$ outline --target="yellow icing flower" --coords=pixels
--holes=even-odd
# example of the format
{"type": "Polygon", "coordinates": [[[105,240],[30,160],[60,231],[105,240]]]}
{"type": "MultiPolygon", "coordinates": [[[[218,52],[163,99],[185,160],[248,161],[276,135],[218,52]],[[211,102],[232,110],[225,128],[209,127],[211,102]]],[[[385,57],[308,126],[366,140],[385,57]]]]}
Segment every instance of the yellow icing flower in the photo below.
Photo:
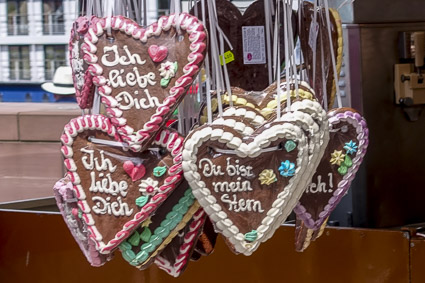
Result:
{"type": "Polygon", "coordinates": [[[142,221],[141,227],[149,227],[149,226],[152,222],[151,217],[147,218],[143,223],[142,221]]]}
{"type": "Polygon", "coordinates": [[[339,166],[343,161],[344,163],[345,154],[343,154],[342,150],[340,151],[335,150],[331,155],[331,161],[330,159],[331,164],[335,164],[339,166]]]}
{"type": "Polygon", "coordinates": [[[264,184],[269,185],[277,181],[276,175],[275,174],[272,169],[264,169],[259,175],[259,179],[262,186],[264,184]]]}

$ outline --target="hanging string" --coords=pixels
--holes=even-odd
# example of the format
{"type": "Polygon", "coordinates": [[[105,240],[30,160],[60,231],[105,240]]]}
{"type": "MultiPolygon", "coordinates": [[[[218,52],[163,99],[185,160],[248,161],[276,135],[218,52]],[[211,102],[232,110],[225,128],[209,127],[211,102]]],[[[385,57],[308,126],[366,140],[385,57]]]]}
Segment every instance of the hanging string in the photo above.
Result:
{"type": "Polygon", "coordinates": [[[222,107],[221,94],[224,89],[223,87],[224,83],[220,67],[219,54],[217,43],[218,43],[217,38],[216,21],[216,14],[211,0],[207,3],[210,27],[210,38],[211,58],[211,62],[213,69],[213,74],[215,74],[216,84],[217,98],[219,114],[219,117],[222,117],[223,112],[222,107]]]}
{"type": "MultiPolygon", "coordinates": [[[[212,124],[212,117],[211,100],[210,85],[209,60],[209,56],[207,52],[204,62],[206,75],[206,94],[207,112],[208,124],[212,124]]],[[[202,20],[205,25],[206,22],[205,4],[205,0],[201,0],[202,20]]]]}
{"type": "Polygon", "coordinates": [[[293,2],[294,1],[290,0],[288,10],[287,8],[288,14],[286,25],[287,25],[289,38],[286,40],[289,40],[290,63],[292,67],[292,72],[294,79],[296,97],[298,98],[299,94],[299,89],[297,72],[297,68],[295,60],[295,51],[293,30],[292,23],[292,12],[293,2]]]}
{"type": "Polygon", "coordinates": [[[350,4],[356,1],[354,0],[346,0],[340,4],[337,9],[338,11],[343,7],[346,5],[350,4]]]}
{"type": "MultiPolygon", "coordinates": [[[[279,35],[280,17],[280,0],[277,0],[275,21],[274,40],[274,45],[276,57],[276,69],[277,91],[277,114],[276,119],[280,121],[281,113],[281,97],[280,76],[281,71],[280,50],[280,39],[279,35]]],[[[286,33],[284,37],[285,38],[287,38],[286,33]]],[[[284,12],[284,18],[285,16],[285,10],[284,12]]],[[[287,72],[286,75],[288,75],[287,72]]]]}
{"type": "Polygon", "coordinates": [[[272,65],[271,38],[271,24],[272,20],[270,8],[270,1],[264,1],[265,20],[266,36],[267,44],[266,42],[267,50],[267,58],[268,74],[269,84],[272,84],[273,80],[272,75],[272,65]]]}
{"type": "Polygon", "coordinates": [[[284,36],[286,40],[285,41],[284,47],[285,51],[285,66],[286,82],[287,108],[286,108],[288,112],[290,111],[291,107],[291,98],[290,94],[291,90],[291,80],[289,54],[289,42],[288,34],[289,36],[288,15],[288,8],[286,2],[283,6],[284,10],[284,22],[286,23],[284,26],[284,36]]]}
{"type": "Polygon", "coordinates": [[[324,49],[322,37],[318,40],[320,40],[320,47],[321,59],[322,65],[321,63],[322,79],[322,86],[323,92],[322,90],[323,96],[323,105],[322,105],[326,112],[328,109],[328,99],[327,88],[326,83],[327,85],[326,73],[324,61],[324,49]]]}
{"type": "Polygon", "coordinates": [[[340,91],[338,82],[339,82],[337,70],[336,65],[336,59],[334,50],[333,46],[331,29],[330,27],[331,23],[330,20],[329,11],[328,0],[324,0],[325,11],[326,19],[326,24],[329,37],[332,65],[336,90],[337,102],[339,108],[343,107],[342,106],[342,103],[340,91]]]}
{"type": "Polygon", "coordinates": [[[313,14],[313,23],[310,27],[310,35],[313,35],[314,39],[313,43],[311,47],[313,50],[313,60],[312,64],[313,74],[312,86],[313,90],[315,88],[316,76],[316,71],[317,51],[317,41],[318,33],[317,24],[318,26],[317,17],[317,1],[319,0],[314,0],[314,6],[313,4],[314,9],[313,14]],[[313,29],[313,33],[311,30],[311,29],[313,29]]]}
{"type": "Polygon", "coordinates": [[[146,27],[147,25],[147,7],[146,0],[142,0],[143,12],[143,26],[146,27]]]}

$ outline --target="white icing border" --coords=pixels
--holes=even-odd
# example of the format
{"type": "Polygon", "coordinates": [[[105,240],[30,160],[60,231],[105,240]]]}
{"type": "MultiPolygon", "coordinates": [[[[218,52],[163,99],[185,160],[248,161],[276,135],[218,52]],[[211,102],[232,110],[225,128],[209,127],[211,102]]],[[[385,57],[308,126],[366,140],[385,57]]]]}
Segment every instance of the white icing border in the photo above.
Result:
{"type": "Polygon", "coordinates": [[[134,215],[133,219],[124,224],[121,230],[117,232],[114,238],[107,243],[103,242],[102,236],[95,225],[95,222],[91,214],[91,210],[86,200],[86,195],[81,185],[81,180],[77,172],[77,167],[73,157],[74,153],[72,147],[75,138],[78,134],[88,130],[98,130],[108,134],[116,140],[120,142],[120,137],[118,136],[115,128],[111,123],[109,119],[101,115],[85,115],[73,119],[65,126],[61,139],[63,145],[61,149],[62,153],[65,158],[64,162],[72,182],[74,190],[78,199],[78,205],[83,213],[83,219],[86,222],[91,233],[91,237],[96,244],[96,249],[101,253],[108,254],[130,235],[131,232],[153,212],[166,198],[174,189],[177,182],[181,180],[182,170],[181,164],[182,160],[183,138],[176,132],[165,129],[158,134],[153,143],[167,149],[173,158],[174,165],[168,169],[168,177],[164,180],[164,184],[159,189],[159,193],[152,197],[148,203],[138,212],[134,215]]]}
{"type": "Polygon", "coordinates": [[[308,150],[307,139],[303,131],[297,126],[291,123],[277,122],[270,127],[257,134],[249,144],[243,143],[240,135],[235,137],[228,127],[224,126],[217,127],[217,126],[204,125],[193,132],[185,141],[183,153],[183,160],[182,164],[185,178],[193,189],[193,193],[201,205],[207,213],[217,229],[233,244],[236,251],[248,255],[252,254],[258,247],[260,243],[269,239],[280,225],[289,215],[300,197],[303,190],[298,189],[297,187],[304,174],[308,161],[308,150]],[[271,142],[280,138],[284,138],[294,140],[298,145],[298,154],[296,162],[296,171],[295,176],[290,179],[288,184],[277,197],[256,231],[258,236],[255,242],[246,242],[244,236],[228,217],[216,200],[211,194],[211,191],[201,179],[197,166],[197,158],[198,149],[206,142],[216,140],[230,148],[233,148],[237,156],[254,158],[260,155],[262,149],[268,147],[271,142]],[[293,197],[297,201],[290,201],[293,197]],[[293,206],[289,205],[293,202],[293,206]]]}

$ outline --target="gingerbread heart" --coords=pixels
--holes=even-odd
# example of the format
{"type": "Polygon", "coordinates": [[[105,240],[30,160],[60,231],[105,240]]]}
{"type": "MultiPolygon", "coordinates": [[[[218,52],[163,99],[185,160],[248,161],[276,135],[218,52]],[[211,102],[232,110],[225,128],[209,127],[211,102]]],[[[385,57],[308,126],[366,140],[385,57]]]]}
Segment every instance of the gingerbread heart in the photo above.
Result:
{"type": "Polygon", "coordinates": [[[82,46],[84,43],[84,36],[88,30],[90,25],[90,21],[86,16],[79,17],[73,24],[68,50],[69,50],[69,59],[73,75],[74,89],[75,87],[76,92],[75,96],[78,104],[82,109],[91,108],[93,105],[93,100],[95,89],[92,76],[88,70],[89,66],[84,60],[82,46]]]}
{"type": "MultiPolygon", "coordinates": [[[[247,7],[242,15],[238,9],[231,1],[223,0],[216,0],[216,6],[217,20],[218,24],[232,45],[233,49],[231,50],[226,41],[224,45],[225,56],[231,60],[226,60],[230,84],[248,90],[254,90],[259,91],[265,88],[269,85],[269,81],[267,55],[267,43],[265,16],[264,4],[263,0],[254,1],[247,7]]],[[[190,13],[195,14],[196,8],[200,19],[203,14],[201,2],[200,0],[193,7],[190,13]]],[[[282,62],[285,56],[284,51],[285,39],[282,35],[280,38],[280,46],[282,62]]],[[[292,26],[295,39],[297,33],[295,11],[292,14],[292,26]]],[[[208,9],[205,9],[205,14],[206,28],[210,30],[208,9]]],[[[284,25],[281,24],[279,32],[284,35],[284,25]]],[[[283,15],[283,8],[281,8],[281,15],[283,15]]]]}
{"type": "Polygon", "coordinates": [[[112,254],[104,255],[99,253],[96,249],[95,243],[90,237],[86,222],[83,221],[81,211],[78,207],[78,200],[73,190],[73,186],[69,178],[63,178],[56,183],[53,189],[57,205],[62,216],[72,235],[76,241],[84,255],[92,266],[101,266],[112,259],[112,254]]]}
{"type": "Polygon", "coordinates": [[[97,86],[108,115],[122,137],[130,146],[133,151],[142,151],[148,147],[150,142],[172,114],[174,110],[182,100],[201,67],[206,49],[206,35],[202,24],[194,17],[183,13],[176,17],[175,15],[163,16],[155,23],[146,28],[142,28],[132,20],[119,16],[113,17],[109,20],[96,18],[86,35],[83,47],[86,53],[84,58],[91,64],[89,69],[94,76],[93,81],[97,86]],[[111,34],[107,34],[110,27],[111,34]]]}
{"type": "Polygon", "coordinates": [[[338,12],[333,9],[329,9],[330,15],[330,23],[332,42],[332,47],[330,43],[329,34],[327,28],[325,12],[325,8],[318,6],[317,17],[317,23],[314,28],[314,5],[310,2],[304,1],[299,10],[301,14],[301,27],[299,32],[301,47],[310,85],[313,87],[320,104],[324,101],[325,92],[327,96],[327,104],[329,108],[332,108],[334,102],[336,90],[330,47],[334,50],[337,73],[338,77],[341,68],[343,52],[342,31],[342,24],[338,12]],[[313,64],[313,55],[316,51],[316,66],[314,71],[313,64]],[[323,87],[323,81],[325,81],[326,88],[323,87]]]}
{"type": "MultiPolygon", "coordinates": [[[[329,123],[330,140],[314,176],[312,182],[307,188],[299,203],[294,210],[300,220],[302,220],[302,225],[311,230],[310,234],[315,230],[319,230],[327,220],[330,214],[341,200],[349,188],[357,172],[366,153],[368,142],[368,130],[366,122],[362,116],[353,109],[349,108],[340,108],[332,110],[328,113],[329,123]]],[[[309,245],[304,242],[306,235],[301,237],[302,233],[297,238],[297,250],[303,250],[309,245]]]]}
{"type": "Polygon", "coordinates": [[[140,269],[146,269],[149,265],[153,263],[156,257],[171,242],[193,217],[194,213],[198,211],[199,205],[192,193],[191,189],[186,182],[182,182],[164,202],[154,215],[140,225],[120,246],[121,253],[124,259],[134,266],[140,269]]]}
{"type": "Polygon", "coordinates": [[[67,169],[67,174],[71,180],[78,202],[78,206],[81,211],[81,216],[90,232],[90,238],[95,242],[97,250],[103,254],[108,254],[122,242],[142,222],[155,212],[182,179],[181,154],[183,139],[178,133],[165,128],[156,137],[149,150],[141,153],[123,150],[121,141],[114,126],[110,123],[109,119],[101,115],[88,115],[73,119],[65,126],[63,135],[61,137],[62,145],[62,152],[65,158],[64,162],[67,169]],[[126,161],[130,161],[138,165],[143,163],[146,173],[143,178],[133,181],[131,176],[127,174],[123,165],[126,161]],[[160,170],[161,174],[154,173],[160,168],[166,170],[160,170]]]}
{"type": "Polygon", "coordinates": [[[184,271],[189,263],[196,244],[201,233],[206,219],[206,215],[203,209],[201,207],[194,215],[191,221],[186,226],[167,246],[155,260],[155,264],[170,275],[174,277],[179,277],[184,271]]]}
{"type": "Polygon", "coordinates": [[[290,123],[282,122],[276,122],[264,127],[250,135],[244,135],[227,126],[221,125],[204,125],[191,132],[185,141],[183,156],[183,168],[186,178],[193,190],[193,193],[214,224],[217,231],[223,234],[234,247],[235,251],[248,255],[257,249],[260,243],[270,238],[277,228],[276,223],[282,224],[293,208],[286,205],[292,197],[298,200],[300,196],[294,194],[299,182],[303,176],[308,160],[308,148],[305,134],[300,128],[290,123]],[[292,148],[285,149],[286,144],[296,145],[292,148]]]}

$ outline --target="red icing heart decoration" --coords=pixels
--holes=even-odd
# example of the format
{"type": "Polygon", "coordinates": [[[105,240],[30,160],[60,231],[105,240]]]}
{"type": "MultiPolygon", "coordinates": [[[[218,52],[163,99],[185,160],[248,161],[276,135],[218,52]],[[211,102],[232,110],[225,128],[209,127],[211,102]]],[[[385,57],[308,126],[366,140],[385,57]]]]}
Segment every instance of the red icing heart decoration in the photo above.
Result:
{"type": "Polygon", "coordinates": [[[113,16],[109,22],[104,18],[95,18],[85,38],[84,50],[86,54],[84,58],[91,64],[89,70],[94,76],[93,80],[106,107],[106,111],[112,122],[116,127],[122,139],[129,144],[131,151],[142,151],[146,149],[157,133],[165,124],[183,98],[195,78],[201,67],[206,49],[206,35],[202,23],[195,17],[182,12],[177,19],[176,15],[163,16],[155,23],[146,28],[139,26],[136,22],[121,16],[113,16]],[[106,35],[109,27],[112,34],[106,35]],[[179,29],[175,28],[178,22],[179,29]]]}
{"type": "Polygon", "coordinates": [[[349,108],[338,108],[328,112],[330,139],[329,143],[312,179],[312,183],[308,186],[299,203],[294,210],[297,215],[298,220],[296,232],[296,249],[301,251],[308,247],[310,241],[320,236],[320,232],[315,232],[322,229],[328,218],[331,213],[339,203],[348,190],[365,156],[368,145],[368,130],[366,122],[362,116],[353,109],[349,108]]]}
{"type": "Polygon", "coordinates": [[[183,138],[176,132],[166,128],[159,132],[149,150],[138,153],[122,149],[122,141],[117,133],[116,127],[111,124],[109,119],[101,115],[85,115],[71,120],[65,127],[61,139],[63,145],[61,149],[65,158],[64,162],[67,169],[67,175],[71,180],[81,218],[87,227],[90,239],[94,242],[96,251],[106,255],[112,251],[123,241],[144,221],[154,213],[161,204],[165,201],[182,179],[182,170],[181,166],[183,138]],[[130,173],[128,165],[124,166],[125,161],[130,161],[133,166],[130,173]],[[159,175],[154,173],[160,166],[163,173],[159,175]],[[142,167],[134,164],[142,164],[142,167]]]}
{"type": "Polygon", "coordinates": [[[158,63],[164,60],[167,56],[168,52],[168,48],[166,46],[162,46],[152,45],[148,48],[148,51],[149,55],[154,62],[158,63]]]}
{"type": "Polygon", "coordinates": [[[93,100],[95,88],[92,80],[92,76],[88,70],[89,66],[83,59],[83,51],[81,48],[84,43],[84,36],[87,32],[90,24],[90,22],[85,16],[77,18],[72,27],[69,45],[69,58],[71,67],[73,74],[73,79],[74,85],[76,92],[76,99],[78,104],[82,109],[91,108],[93,104],[93,100]]]}
{"type": "Polygon", "coordinates": [[[123,167],[126,173],[131,177],[132,181],[136,181],[140,179],[145,175],[146,171],[145,166],[142,164],[135,166],[133,162],[128,160],[129,161],[124,162],[123,167]]]}

